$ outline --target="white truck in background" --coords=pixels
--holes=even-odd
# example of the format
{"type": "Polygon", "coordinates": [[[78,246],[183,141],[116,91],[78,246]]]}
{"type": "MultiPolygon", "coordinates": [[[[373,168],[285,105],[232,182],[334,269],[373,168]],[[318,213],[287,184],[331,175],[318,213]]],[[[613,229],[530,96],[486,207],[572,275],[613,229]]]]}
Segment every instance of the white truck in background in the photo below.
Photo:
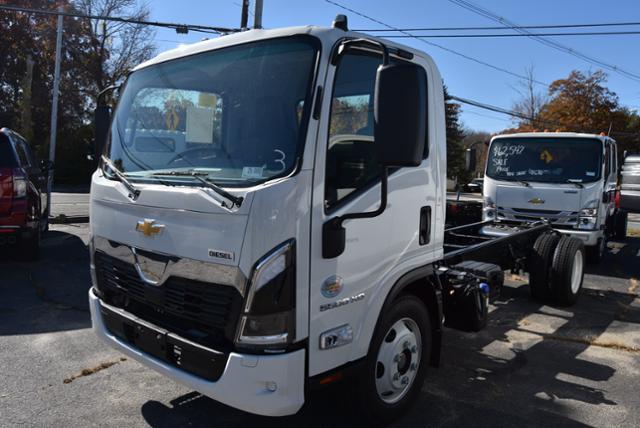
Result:
{"type": "Polygon", "coordinates": [[[483,219],[515,223],[546,220],[558,231],[581,240],[586,248],[588,261],[598,264],[604,253],[609,237],[624,239],[625,234],[623,216],[617,205],[618,166],[616,141],[606,136],[563,132],[535,132],[493,136],[490,143],[485,174],[483,196],[483,219]]]}
{"type": "Polygon", "coordinates": [[[582,288],[584,248],[579,240],[560,237],[545,223],[505,226],[491,221],[445,230],[446,144],[442,79],[432,59],[423,52],[347,30],[345,17],[338,17],[333,28],[304,27],[244,31],[168,51],[134,69],[121,90],[112,119],[109,108],[100,104],[96,112],[96,150],[104,155],[92,178],[90,240],[92,286],[89,295],[94,332],[105,342],[147,366],[222,403],[260,415],[279,416],[297,413],[313,389],[356,377],[359,391],[352,399],[364,408],[363,416],[379,423],[402,416],[420,391],[427,366],[439,364],[444,322],[459,329],[480,330],[487,321],[487,296],[499,295],[504,269],[556,272],[553,277],[533,273],[532,281],[550,288],[557,303],[574,304],[582,288]]]}

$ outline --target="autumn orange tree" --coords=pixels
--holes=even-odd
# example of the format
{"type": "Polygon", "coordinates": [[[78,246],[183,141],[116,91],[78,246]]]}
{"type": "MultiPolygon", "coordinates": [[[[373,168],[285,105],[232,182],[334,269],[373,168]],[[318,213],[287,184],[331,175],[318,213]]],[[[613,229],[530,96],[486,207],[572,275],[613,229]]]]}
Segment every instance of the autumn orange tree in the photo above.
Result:
{"type": "Polygon", "coordinates": [[[618,96],[606,86],[607,74],[600,70],[586,73],[573,70],[566,78],[557,80],[551,83],[548,89],[548,97],[546,101],[540,108],[534,120],[524,119],[518,119],[517,127],[509,131],[531,131],[533,127],[538,130],[547,129],[591,133],[607,132],[619,142],[620,150],[640,150],[640,118],[638,114],[621,105],[618,96]]]}

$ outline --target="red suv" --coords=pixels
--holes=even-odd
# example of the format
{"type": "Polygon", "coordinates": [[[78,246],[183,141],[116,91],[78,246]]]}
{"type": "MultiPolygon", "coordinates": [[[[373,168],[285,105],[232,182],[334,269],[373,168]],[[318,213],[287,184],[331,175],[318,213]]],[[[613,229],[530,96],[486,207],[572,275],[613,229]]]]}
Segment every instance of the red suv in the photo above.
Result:
{"type": "Polygon", "coordinates": [[[47,230],[48,224],[47,195],[47,177],[50,166],[47,162],[37,163],[25,139],[15,132],[5,128],[0,128],[0,247],[5,247],[11,245],[17,245],[21,256],[28,259],[36,259],[38,255],[41,233],[47,230]]]}

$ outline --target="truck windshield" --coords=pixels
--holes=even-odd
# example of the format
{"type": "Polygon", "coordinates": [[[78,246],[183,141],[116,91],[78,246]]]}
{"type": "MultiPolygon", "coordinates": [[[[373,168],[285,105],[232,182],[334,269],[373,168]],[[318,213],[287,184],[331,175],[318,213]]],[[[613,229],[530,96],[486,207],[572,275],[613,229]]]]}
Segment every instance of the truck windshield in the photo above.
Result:
{"type": "MultiPolygon", "coordinates": [[[[298,37],[261,41],[185,57],[144,68],[131,74],[123,92],[110,131],[110,138],[106,153],[116,167],[131,179],[158,180],[165,183],[169,180],[185,180],[186,174],[175,174],[181,171],[196,172],[209,181],[229,187],[250,185],[290,173],[296,167],[305,135],[305,124],[308,119],[317,49],[312,38],[298,37]]],[[[186,180],[198,184],[197,180],[186,180]]]]}
{"type": "Polygon", "coordinates": [[[501,138],[493,141],[488,155],[486,175],[494,179],[510,181],[528,181],[561,183],[570,182],[579,183],[594,182],[600,178],[601,172],[603,145],[599,139],[579,138],[536,138],[501,138]]]}

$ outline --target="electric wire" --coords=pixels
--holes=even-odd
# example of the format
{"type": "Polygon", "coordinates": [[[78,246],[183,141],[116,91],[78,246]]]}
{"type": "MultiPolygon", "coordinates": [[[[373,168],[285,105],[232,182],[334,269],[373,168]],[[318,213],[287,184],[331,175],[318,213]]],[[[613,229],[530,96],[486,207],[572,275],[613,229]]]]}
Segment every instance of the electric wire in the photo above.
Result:
{"type": "Polygon", "coordinates": [[[532,39],[542,44],[578,58],[593,65],[596,65],[619,74],[635,81],[640,82],[640,75],[626,70],[617,65],[608,63],[604,61],[552,40],[536,35],[521,27],[515,23],[467,0],[448,0],[452,3],[472,12],[501,24],[505,27],[526,35],[532,39]]]}
{"type": "MultiPolygon", "coordinates": [[[[539,25],[523,25],[516,27],[522,29],[549,29],[572,28],[582,28],[628,26],[636,26],[640,25],[640,22],[615,22],[613,23],[601,23],[579,24],[561,24],[539,25]]],[[[491,30],[502,30],[506,28],[503,26],[469,26],[465,27],[428,27],[406,28],[401,28],[397,31],[452,31],[491,30]]],[[[395,31],[397,30],[379,29],[357,29],[353,31],[364,32],[382,32],[395,31]]]]}
{"type": "MultiPolygon", "coordinates": [[[[425,44],[445,51],[468,60],[495,70],[512,76],[522,80],[528,80],[528,77],[523,75],[479,59],[444,46],[440,44],[418,37],[409,32],[385,23],[377,19],[355,10],[332,0],[326,0],[324,1],[359,16],[370,21],[401,33],[410,38],[413,38],[425,44]]],[[[550,84],[536,79],[531,80],[536,84],[547,87],[550,84]]]]}
{"type": "Polygon", "coordinates": [[[378,37],[387,38],[458,38],[502,38],[525,37],[542,37],[573,36],[603,36],[626,35],[640,35],[640,30],[636,31],[618,31],[596,32],[565,32],[551,33],[513,34],[455,34],[413,35],[409,36],[405,35],[381,35],[378,37]]]}
{"type": "Polygon", "coordinates": [[[56,16],[61,15],[67,17],[79,18],[110,21],[126,23],[140,25],[144,25],[174,29],[179,32],[185,30],[211,34],[223,34],[241,31],[238,29],[190,24],[185,24],[166,22],[148,21],[131,18],[84,14],[75,12],[71,12],[48,10],[34,9],[16,6],[6,5],[0,5],[0,10],[4,10],[17,12],[56,16]]]}

